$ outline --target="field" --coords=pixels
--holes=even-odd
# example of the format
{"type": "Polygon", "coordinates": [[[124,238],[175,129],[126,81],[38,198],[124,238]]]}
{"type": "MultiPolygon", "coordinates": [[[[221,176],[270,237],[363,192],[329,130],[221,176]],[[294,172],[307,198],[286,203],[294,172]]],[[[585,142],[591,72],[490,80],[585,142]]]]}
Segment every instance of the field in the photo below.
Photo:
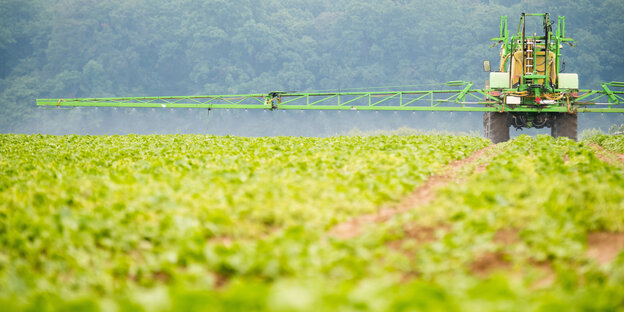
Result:
{"type": "Polygon", "coordinates": [[[154,311],[503,311],[624,310],[624,188],[624,136],[598,136],[579,143],[563,138],[523,136],[497,145],[478,137],[437,135],[301,138],[288,137],[252,138],[193,135],[86,136],[0,135],[0,304],[6,311],[45,311],[49,310],[154,311]]]}

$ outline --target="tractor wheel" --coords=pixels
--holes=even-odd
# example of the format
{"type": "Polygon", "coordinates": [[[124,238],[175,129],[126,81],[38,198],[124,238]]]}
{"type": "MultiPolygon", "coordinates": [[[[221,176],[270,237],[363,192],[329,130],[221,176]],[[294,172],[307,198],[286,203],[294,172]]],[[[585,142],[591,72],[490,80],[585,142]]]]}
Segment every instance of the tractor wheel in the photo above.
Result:
{"type": "Polygon", "coordinates": [[[577,141],[578,117],[576,113],[572,114],[568,113],[558,113],[555,117],[551,130],[551,134],[554,138],[563,137],[567,137],[571,139],[577,141]]]}
{"type": "Polygon", "coordinates": [[[485,137],[492,140],[494,144],[507,141],[510,139],[509,129],[510,125],[507,113],[485,112],[483,121],[484,123],[484,131],[485,137]]]}

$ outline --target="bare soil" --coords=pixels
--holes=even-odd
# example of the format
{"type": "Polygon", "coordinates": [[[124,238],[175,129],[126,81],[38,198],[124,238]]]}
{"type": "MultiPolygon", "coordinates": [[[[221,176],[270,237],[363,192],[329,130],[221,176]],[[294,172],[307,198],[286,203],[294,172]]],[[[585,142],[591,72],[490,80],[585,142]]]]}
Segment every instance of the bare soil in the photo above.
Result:
{"type": "Polygon", "coordinates": [[[496,232],[494,238],[494,242],[503,245],[511,245],[519,242],[520,241],[518,237],[518,231],[519,230],[510,228],[511,229],[502,229],[496,232]]]}
{"type": "Polygon", "coordinates": [[[549,287],[555,282],[556,276],[554,271],[550,262],[536,262],[533,266],[538,269],[541,273],[542,277],[536,281],[531,285],[531,289],[536,290],[549,287]]]}
{"type": "Polygon", "coordinates": [[[624,248],[624,233],[614,232],[594,232],[588,234],[587,243],[588,246],[587,251],[587,256],[594,259],[601,264],[605,264],[613,261],[616,257],[624,248]]]}
{"type": "Polygon", "coordinates": [[[508,260],[504,253],[500,252],[488,252],[490,253],[485,253],[476,258],[471,265],[471,270],[475,275],[479,276],[484,277],[495,271],[503,270],[507,270],[511,267],[511,263],[508,260]]]}
{"type": "Polygon", "coordinates": [[[227,285],[229,281],[229,277],[218,273],[213,273],[214,281],[214,286],[216,289],[220,289],[227,285]]]}
{"type": "Polygon", "coordinates": [[[423,243],[431,242],[435,239],[436,227],[423,226],[415,224],[409,224],[405,226],[404,225],[405,235],[406,238],[411,238],[423,243]]]}
{"type": "MultiPolygon", "coordinates": [[[[404,242],[408,240],[415,244],[417,247],[422,245],[436,240],[436,233],[439,231],[449,231],[451,226],[445,225],[427,226],[419,224],[413,223],[409,223],[403,226],[404,233],[404,237],[401,239],[392,241],[388,243],[388,247],[389,247],[395,250],[400,250],[404,242]]],[[[410,252],[407,256],[413,256],[410,252]]]]}
{"type": "MultiPolygon", "coordinates": [[[[594,259],[600,264],[605,264],[614,260],[620,252],[624,251],[624,233],[616,232],[593,232],[588,234],[587,243],[587,256],[594,259]]],[[[501,252],[494,253],[485,253],[478,257],[471,265],[471,271],[478,276],[485,277],[493,272],[503,270],[511,270],[511,264],[508,260],[508,256],[501,252]]],[[[549,287],[555,282],[556,275],[550,262],[546,261],[542,262],[532,262],[531,266],[540,272],[540,278],[531,285],[531,289],[535,290],[549,287]]],[[[514,229],[504,229],[499,231],[495,234],[494,241],[504,245],[514,244],[520,241],[518,235],[518,230],[514,229]]]]}
{"type": "Polygon", "coordinates": [[[217,245],[222,245],[226,247],[231,247],[233,244],[233,240],[231,237],[223,236],[219,236],[217,237],[212,237],[208,239],[207,238],[207,242],[217,245]]]}
{"type": "Polygon", "coordinates": [[[592,143],[590,143],[590,147],[591,145],[595,150],[595,154],[598,158],[604,162],[615,165],[624,166],[624,154],[606,150],[602,146],[592,143]]]}

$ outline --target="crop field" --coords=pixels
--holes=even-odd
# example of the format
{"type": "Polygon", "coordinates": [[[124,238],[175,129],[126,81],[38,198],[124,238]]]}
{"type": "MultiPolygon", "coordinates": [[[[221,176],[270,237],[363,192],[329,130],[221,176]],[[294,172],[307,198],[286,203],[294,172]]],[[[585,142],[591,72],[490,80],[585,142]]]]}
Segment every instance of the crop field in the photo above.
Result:
{"type": "Polygon", "coordinates": [[[513,311],[624,310],[624,199],[624,136],[596,136],[581,143],[562,138],[520,136],[509,142],[492,145],[489,140],[466,136],[432,135],[307,138],[286,137],[254,138],[195,135],[57,136],[0,134],[0,311],[396,311],[513,311]]]}

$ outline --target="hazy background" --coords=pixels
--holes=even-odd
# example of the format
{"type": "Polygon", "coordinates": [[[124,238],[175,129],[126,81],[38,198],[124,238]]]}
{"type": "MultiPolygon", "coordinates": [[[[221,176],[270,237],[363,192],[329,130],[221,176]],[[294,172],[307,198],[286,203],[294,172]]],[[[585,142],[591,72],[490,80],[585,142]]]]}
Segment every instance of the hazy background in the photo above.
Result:
{"type": "MultiPolygon", "coordinates": [[[[357,0],[168,0],[0,0],[0,132],[65,134],[200,133],[243,135],[324,135],[345,134],[354,129],[366,131],[406,127],[425,130],[482,131],[482,113],[287,111],[181,109],[126,109],[118,108],[36,109],[35,98],[51,98],[261,93],[277,90],[297,91],[358,88],[417,84],[413,89],[428,90],[429,84],[457,80],[473,81],[478,88],[488,77],[481,69],[484,58],[498,64],[498,50],[487,40],[498,35],[500,15],[508,15],[510,32],[515,32],[521,12],[550,13],[553,21],[560,15],[566,16],[566,34],[578,41],[576,49],[565,45],[566,72],[579,72],[581,88],[598,88],[601,82],[624,81],[624,18],[624,1],[556,1],[468,0],[459,1],[357,0]]],[[[601,127],[605,132],[611,125],[624,123],[623,114],[581,114],[578,129],[601,127]]],[[[548,128],[527,133],[550,133],[548,128]]]]}

